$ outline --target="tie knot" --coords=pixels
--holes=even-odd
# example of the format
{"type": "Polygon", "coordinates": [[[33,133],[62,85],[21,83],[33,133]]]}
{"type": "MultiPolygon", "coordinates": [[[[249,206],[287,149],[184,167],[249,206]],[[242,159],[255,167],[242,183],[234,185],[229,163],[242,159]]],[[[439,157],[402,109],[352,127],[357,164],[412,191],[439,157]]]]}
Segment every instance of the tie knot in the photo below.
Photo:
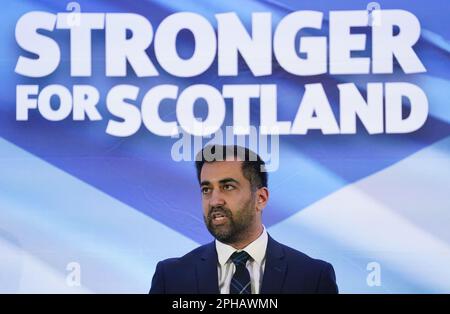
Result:
{"type": "Polygon", "coordinates": [[[238,252],[236,251],[230,257],[232,261],[236,266],[241,265],[245,266],[246,263],[250,256],[247,252],[243,251],[238,252]]]}

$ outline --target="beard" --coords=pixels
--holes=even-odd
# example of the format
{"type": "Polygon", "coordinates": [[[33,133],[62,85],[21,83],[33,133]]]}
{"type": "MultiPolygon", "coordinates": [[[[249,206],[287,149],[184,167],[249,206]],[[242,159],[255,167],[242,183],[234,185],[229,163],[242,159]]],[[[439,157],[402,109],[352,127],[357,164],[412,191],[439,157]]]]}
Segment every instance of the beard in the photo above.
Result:
{"type": "Polygon", "coordinates": [[[208,230],[216,239],[223,243],[228,244],[235,243],[245,239],[247,234],[248,234],[255,219],[256,213],[254,209],[255,201],[253,195],[250,199],[243,203],[243,205],[238,210],[233,213],[229,208],[222,206],[216,206],[210,208],[207,216],[204,216],[204,220],[208,230]],[[227,218],[224,223],[217,225],[213,224],[213,218],[215,214],[220,214],[227,218]]]}

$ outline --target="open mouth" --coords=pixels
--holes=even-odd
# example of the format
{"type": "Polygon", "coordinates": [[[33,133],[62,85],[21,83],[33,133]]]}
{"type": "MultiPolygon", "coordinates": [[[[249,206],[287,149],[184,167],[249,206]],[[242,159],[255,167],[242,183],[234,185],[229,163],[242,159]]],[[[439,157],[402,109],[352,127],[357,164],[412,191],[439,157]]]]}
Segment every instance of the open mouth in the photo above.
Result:
{"type": "Polygon", "coordinates": [[[220,212],[216,212],[211,215],[212,221],[215,224],[220,224],[224,223],[228,219],[226,215],[220,212]]]}

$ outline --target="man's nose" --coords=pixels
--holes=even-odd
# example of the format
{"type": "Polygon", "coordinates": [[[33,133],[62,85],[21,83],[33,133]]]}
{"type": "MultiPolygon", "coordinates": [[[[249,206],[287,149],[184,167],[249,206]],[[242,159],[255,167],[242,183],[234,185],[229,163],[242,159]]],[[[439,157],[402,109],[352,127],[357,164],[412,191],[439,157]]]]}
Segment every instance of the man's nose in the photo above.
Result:
{"type": "Polygon", "coordinates": [[[223,193],[219,190],[221,189],[214,189],[212,192],[210,200],[210,206],[213,207],[217,206],[221,206],[225,205],[225,200],[223,196],[223,193]]]}

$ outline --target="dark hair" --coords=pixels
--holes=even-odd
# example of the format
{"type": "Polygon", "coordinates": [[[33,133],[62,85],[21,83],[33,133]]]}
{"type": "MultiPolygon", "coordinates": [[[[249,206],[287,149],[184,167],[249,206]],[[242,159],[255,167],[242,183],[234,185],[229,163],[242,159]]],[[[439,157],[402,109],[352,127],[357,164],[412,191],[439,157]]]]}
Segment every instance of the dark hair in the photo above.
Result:
{"type": "Polygon", "coordinates": [[[244,176],[250,183],[252,190],[254,190],[268,186],[268,175],[265,168],[265,162],[255,153],[248,148],[235,145],[223,146],[225,145],[207,145],[197,154],[195,163],[197,172],[198,181],[200,182],[200,177],[202,168],[205,163],[220,161],[225,161],[229,157],[238,158],[242,160],[242,172],[244,176]]]}

